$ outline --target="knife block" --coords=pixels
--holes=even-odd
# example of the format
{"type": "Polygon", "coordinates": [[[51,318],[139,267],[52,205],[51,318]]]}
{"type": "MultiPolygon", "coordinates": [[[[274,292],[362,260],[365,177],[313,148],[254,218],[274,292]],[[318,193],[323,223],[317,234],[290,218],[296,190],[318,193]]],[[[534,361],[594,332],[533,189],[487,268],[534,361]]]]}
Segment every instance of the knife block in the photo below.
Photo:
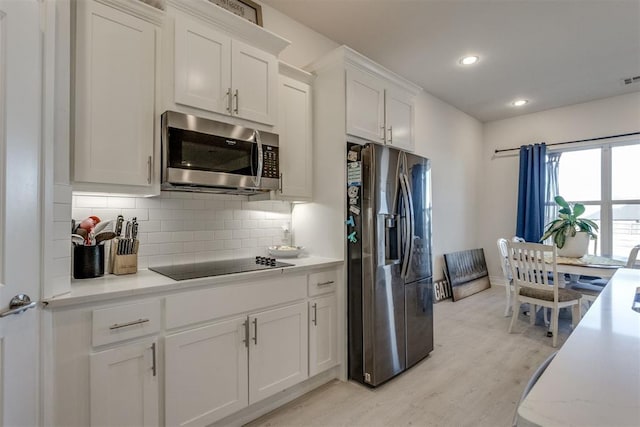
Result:
{"type": "Polygon", "coordinates": [[[139,240],[134,240],[133,254],[118,254],[117,251],[119,240],[120,239],[116,238],[111,240],[109,269],[109,273],[117,275],[133,274],[137,272],[138,266],[138,254],[139,240]]]}

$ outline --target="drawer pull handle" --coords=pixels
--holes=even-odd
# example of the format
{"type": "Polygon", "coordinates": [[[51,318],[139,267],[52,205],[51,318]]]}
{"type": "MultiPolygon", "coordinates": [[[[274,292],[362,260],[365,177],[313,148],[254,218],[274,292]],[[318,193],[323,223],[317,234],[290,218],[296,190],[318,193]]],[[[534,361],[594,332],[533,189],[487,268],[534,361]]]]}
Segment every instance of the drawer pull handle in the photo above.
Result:
{"type": "Polygon", "coordinates": [[[312,305],[313,311],[313,317],[312,321],[315,327],[316,325],[317,327],[317,303],[315,303],[312,305]]]}
{"type": "Polygon", "coordinates": [[[332,280],[324,282],[320,283],[317,283],[317,286],[324,286],[329,285],[334,283],[334,281],[332,280]]]}
{"type": "Polygon", "coordinates": [[[254,324],[254,336],[253,341],[254,339],[254,344],[257,345],[258,327],[258,322],[257,318],[254,318],[252,323],[254,324]]]}
{"type": "Polygon", "coordinates": [[[117,323],[110,326],[109,329],[112,330],[118,329],[135,325],[144,323],[149,322],[149,321],[148,317],[147,319],[140,319],[133,321],[125,323],[119,324],[117,323]]]}

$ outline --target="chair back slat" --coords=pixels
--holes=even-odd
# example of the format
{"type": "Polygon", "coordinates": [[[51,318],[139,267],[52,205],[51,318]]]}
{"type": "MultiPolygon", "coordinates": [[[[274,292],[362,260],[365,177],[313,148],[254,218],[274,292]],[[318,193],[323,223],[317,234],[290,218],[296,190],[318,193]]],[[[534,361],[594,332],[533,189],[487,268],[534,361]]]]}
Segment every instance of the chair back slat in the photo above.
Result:
{"type": "Polygon", "coordinates": [[[633,247],[630,253],[626,266],[626,268],[640,268],[636,264],[638,256],[638,254],[640,250],[640,245],[635,245],[637,246],[633,247]]]}
{"type": "Polygon", "coordinates": [[[555,246],[533,243],[507,242],[512,275],[514,281],[516,294],[520,288],[527,287],[542,290],[553,290],[554,294],[554,298],[557,302],[559,284],[556,266],[557,251],[555,246]]]}
{"type": "Polygon", "coordinates": [[[509,253],[507,245],[507,240],[503,238],[499,238],[497,241],[497,245],[499,250],[501,265],[502,270],[504,279],[508,282],[507,284],[511,282],[512,277],[511,268],[509,263],[509,259],[508,255],[509,253]]]}

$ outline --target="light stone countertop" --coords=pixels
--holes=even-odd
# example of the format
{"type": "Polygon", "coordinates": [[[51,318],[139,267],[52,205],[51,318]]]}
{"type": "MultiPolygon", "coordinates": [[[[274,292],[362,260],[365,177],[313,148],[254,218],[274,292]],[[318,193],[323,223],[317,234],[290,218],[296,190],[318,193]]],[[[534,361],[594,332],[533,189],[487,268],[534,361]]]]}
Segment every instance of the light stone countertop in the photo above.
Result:
{"type": "Polygon", "coordinates": [[[631,309],[636,291],[640,284],[640,270],[619,269],[569,337],[519,408],[520,417],[537,426],[640,426],[640,314],[631,309]]]}
{"type": "Polygon", "coordinates": [[[118,298],[150,295],[155,293],[187,289],[205,286],[215,286],[237,282],[244,282],[264,278],[269,278],[284,274],[297,273],[315,269],[335,267],[343,264],[343,260],[310,256],[296,258],[283,258],[278,260],[295,266],[200,278],[187,280],[177,281],[147,269],[139,270],[136,274],[120,275],[106,274],[102,277],[90,279],[72,279],[71,292],[66,294],[43,300],[48,309],[109,300],[118,298]]]}

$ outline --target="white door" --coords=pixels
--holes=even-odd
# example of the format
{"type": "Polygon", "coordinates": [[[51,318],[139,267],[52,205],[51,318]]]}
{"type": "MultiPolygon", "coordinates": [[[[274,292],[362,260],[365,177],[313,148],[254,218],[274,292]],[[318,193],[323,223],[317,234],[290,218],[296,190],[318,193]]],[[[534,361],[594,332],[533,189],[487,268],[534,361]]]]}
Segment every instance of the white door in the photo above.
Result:
{"type": "Polygon", "coordinates": [[[337,364],[337,306],[335,293],[327,296],[315,298],[309,302],[310,307],[309,340],[309,375],[312,376],[331,368],[337,364]]]}
{"type": "Polygon", "coordinates": [[[311,88],[308,84],[294,80],[286,76],[280,76],[278,128],[280,154],[281,192],[283,196],[306,198],[311,198],[312,192],[312,111],[311,88]]]}
{"type": "MultiPolygon", "coordinates": [[[[11,299],[17,294],[26,294],[35,302],[41,297],[40,275],[42,262],[40,233],[41,227],[41,171],[39,166],[41,159],[41,114],[42,50],[39,8],[45,3],[35,0],[0,0],[0,312],[7,310],[11,299]]],[[[40,424],[39,403],[39,357],[41,353],[39,342],[39,309],[31,309],[18,314],[0,318],[0,426],[23,425],[35,426],[40,424]]]]}
{"type": "Polygon", "coordinates": [[[165,339],[165,409],[167,426],[197,426],[208,425],[247,406],[248,402],[248,386],[246,334],[246,316],[170,335],[165,339]]]}
{"type": "Polygon", "coordinates": [[[250,323],[249,374],[249,403],[252,404],[300,382],[308,377],[308,333],[307,302],[297,304],[256,314],[249,317],[250,323]]]}
{"type": "Polygon", "coordinates": [[[275,56],[241,42],[234,40],[232,44],[232,84],[234,89],[233,96],[233,114],[241,118],[261,123],[273,125],[276,119],[278,80],[278,64],[275,56]]]}
{"type": "Polygon", "coordinates": [[[414,138],[413,134],[414,124],[414,97],[398,89],[388,89],[385,93],[386,138],[387,144],[410,151],[414,151],[414,138]]]}
{"type": "Polygon", "coordinates": [[[347,68],[346,73],[346,130],[348,134],[378,143],[384,143],[385,136],[384,127],[384,85],[382,81],[369,73],[353,68],[347,68]]]}
{"type": "Polygon", "coordinates": [[[175,102],[209,111],[224,114],[231,114],[231,38],[214,30],[208,26],[185,17],[177,16],[175,23],[175,102]]]}
{"type": "Polygon", "coordinates": [[[157,340],[148,340],[139,343],[124,345],[90,355],[90,400],[91,426],[157,426],[159,422],[158,383],[157,340]]]}

